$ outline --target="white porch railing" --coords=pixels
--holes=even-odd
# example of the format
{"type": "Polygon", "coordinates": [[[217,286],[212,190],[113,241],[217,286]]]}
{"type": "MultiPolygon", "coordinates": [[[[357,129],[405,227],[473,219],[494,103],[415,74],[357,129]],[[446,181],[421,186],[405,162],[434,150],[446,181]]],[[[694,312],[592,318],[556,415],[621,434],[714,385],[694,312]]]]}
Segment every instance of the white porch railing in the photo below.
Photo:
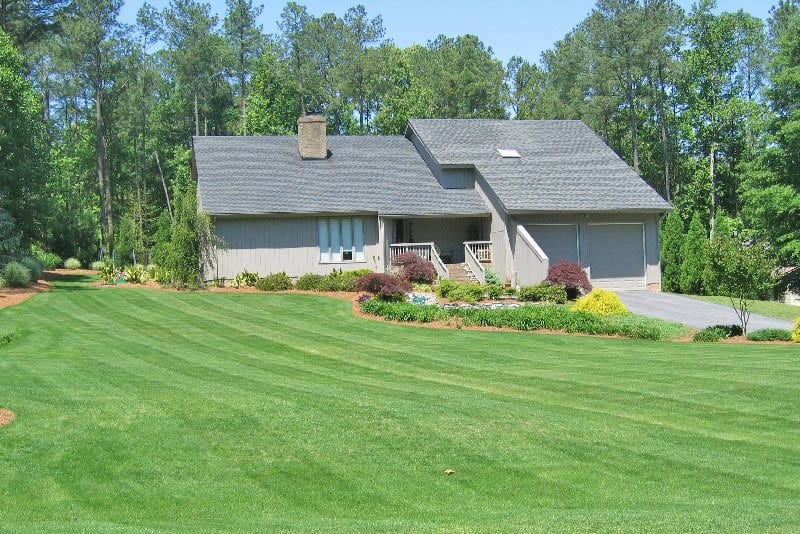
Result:
{"type": "Polygon", "coordinates": [[[549,267],[549,258],[534,239],[522,225],[518,224],[516,228],[518,243],[514,261],[517,273],[516,280],[516,285],[528,285],[540,282],[546,278],[549,267]]]}
{"type": "Polygon", "coordinates": [[[464,241],[465,249],[468,248],[479,262],[488,263],[492,263],[491,241],[464,241]]]}
{"type": "Polygon", "coordinates": [[[449,272],[444,262],[435,250],[435,246],[433,242],[426,243],[404,243],[390,244],[389,259],[389,266],[397,255],[409,252],[415,253],[424,259],[432,262],[439,278],[444,279],[449,278],[449,272]]]}
{"type": "Polygon", "coordinates": [[[486,275],[485,269],[480,260],[479,260],[469,242],[465,242],[464,245],[465,263],[474,276],[477,282],[485,285],[486,275]]]}

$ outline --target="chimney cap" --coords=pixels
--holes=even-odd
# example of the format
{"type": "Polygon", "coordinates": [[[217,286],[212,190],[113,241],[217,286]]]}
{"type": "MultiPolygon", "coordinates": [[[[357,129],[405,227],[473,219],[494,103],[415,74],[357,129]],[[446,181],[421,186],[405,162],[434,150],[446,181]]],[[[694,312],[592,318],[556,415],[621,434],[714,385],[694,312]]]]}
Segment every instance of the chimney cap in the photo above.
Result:
{"type": "Polygon", "coordinates": [[[299,117],[297,121],[298,124],[303,123],[313,123],[326,122],[326,118],[324,116],[317,114],[312,114],[299,117]]]}

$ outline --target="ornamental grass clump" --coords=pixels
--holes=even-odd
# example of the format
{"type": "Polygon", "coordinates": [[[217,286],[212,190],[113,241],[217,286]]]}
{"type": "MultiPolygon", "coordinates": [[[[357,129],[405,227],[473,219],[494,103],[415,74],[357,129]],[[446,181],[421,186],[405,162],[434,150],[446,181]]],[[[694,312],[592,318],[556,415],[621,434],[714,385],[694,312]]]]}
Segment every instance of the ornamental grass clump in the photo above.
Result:
{"type": "Polygon", "coordinates": [[[565,288],[569,299],[575,299],[583,292],[587,293],[592,290],[592,286],[580,264],[574,263],[562,262],[551,266],[548,271],[546,281],[554,285],[559,285],[565,288]]]}
{"type": "Polygon", "coordinates": [[[106,264],[106,262],[102,260],[99,260],[91,262],[90,267],[91,270],[98,271],[102,270],[106,264]]]}
{"type": "Polygon", "coordinates": [[[614,292],[605,289],[595,288],[587,295],[578,299],[576,303],[572,306],[571,310],[576,312],[583,311],[600,315],[614,315],[627,313],[627,309],[619,298],[614,292]]]}
{"type": "Polygon", "coordinates": [[[74,258],[68,258],[68,259],[64,261],[64,267],[69,270],[77,270],[81,268],[81,263],[78,259],[74,258]]]}
{"type": "Polygon", "coordinates": [[[8,287],[15,288],[20,288],[29,286],[32,281],[31,272],[24,264],[17,262],[9,262],[3,269],[2,275],[8,287]]]}
{"type": "Polygon", "coordinates": [[[142,265],[136,264],[127,266],[124,271],[124,275],[126,282],[134,284],[143,284],[147,277],[147,273],[145,269],[142,265]]]}

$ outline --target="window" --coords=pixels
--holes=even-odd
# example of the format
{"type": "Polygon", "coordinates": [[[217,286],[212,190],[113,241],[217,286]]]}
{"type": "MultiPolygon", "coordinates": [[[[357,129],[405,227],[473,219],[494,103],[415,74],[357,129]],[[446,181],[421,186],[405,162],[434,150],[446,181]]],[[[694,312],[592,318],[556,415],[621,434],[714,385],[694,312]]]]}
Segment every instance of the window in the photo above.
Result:
{"type": "Polygon", "coordinates": [[[365,261],[364,244],[364,218],[325,218],[319,219],[319,237],[320,261],[330,263],[349,262],[353,261],[360,262],[365,261]]]}
{"type": "Polygon", "coordinates": [[[515,149],[502,149],[498,148],[497,151],[500,156],[504,158],[521,158],[520,153],[515,149]]]}

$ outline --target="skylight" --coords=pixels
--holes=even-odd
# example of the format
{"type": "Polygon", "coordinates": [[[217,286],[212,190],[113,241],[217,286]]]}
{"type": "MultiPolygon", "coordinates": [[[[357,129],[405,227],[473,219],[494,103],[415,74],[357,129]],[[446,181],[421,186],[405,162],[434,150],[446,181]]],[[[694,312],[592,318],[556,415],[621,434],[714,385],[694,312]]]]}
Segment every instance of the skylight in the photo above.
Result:
{"type": "Polygon", "coordinates": [[[515,149],[503,149],[497,148],[499,149],[496,149],[500,156],[504,158],[521,158],[521,156],[517,150],[515,149]]]}

